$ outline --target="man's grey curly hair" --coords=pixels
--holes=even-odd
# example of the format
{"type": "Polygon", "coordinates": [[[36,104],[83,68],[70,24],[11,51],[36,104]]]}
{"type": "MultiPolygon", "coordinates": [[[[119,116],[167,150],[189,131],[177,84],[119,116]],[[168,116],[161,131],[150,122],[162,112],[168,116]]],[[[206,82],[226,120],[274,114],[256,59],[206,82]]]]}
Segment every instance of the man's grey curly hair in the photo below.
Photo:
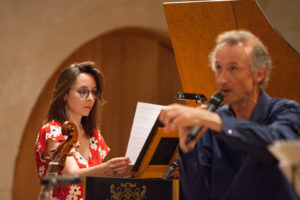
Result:
{"type": "Polygon", "coordinates": [[[232,31],[224,32],[217,37],[216,42],[217,43],[215,47],[211,53],[210,53],[209,57],[212,70],[215,71],[215,59],[216,53],[220,46],[221,46],[225,45],[223,44],[236,45],[240,43],[244,43],[243,44],[251,40],[255,42],[255,44],[253,48],[252,59],[250,66],[252,71],[255,72],[264,67],[267,69],[267,73],[264,79],[260,84],[260,88],[265,88],[267,84],[269,79],[272,66],[271,58],[270,57],[267,49],[260,39],[250,32],[249,31],[241,30],[234,30],[232,31]]]}

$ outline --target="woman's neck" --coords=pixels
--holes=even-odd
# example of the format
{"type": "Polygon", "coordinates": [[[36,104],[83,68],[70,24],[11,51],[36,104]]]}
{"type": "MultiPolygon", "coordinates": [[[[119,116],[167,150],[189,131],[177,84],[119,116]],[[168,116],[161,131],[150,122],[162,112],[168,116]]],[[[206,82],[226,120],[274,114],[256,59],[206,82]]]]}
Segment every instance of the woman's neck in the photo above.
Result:
{"type": "Polygon", "coordinates": [[[81,116],[77,116],[69,115],[68,117],[69,121],[73,122],[76,126],[78,131],[82,129],[84,128],[82,128],[81,119],[82,117],[81,116]]]}

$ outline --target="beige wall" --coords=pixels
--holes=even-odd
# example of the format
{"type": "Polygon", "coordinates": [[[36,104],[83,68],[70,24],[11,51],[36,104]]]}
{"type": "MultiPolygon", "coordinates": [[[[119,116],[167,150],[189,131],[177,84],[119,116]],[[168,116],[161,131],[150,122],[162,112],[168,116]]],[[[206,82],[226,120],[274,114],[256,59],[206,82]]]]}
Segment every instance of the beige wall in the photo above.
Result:
{"type": "MultiPolygon", "coordinates": [[[[78,0],[69,0],[61,1],[57,0],[45,1],[34,0],[20,1],[2,0],[0,8],[0,66],[1,70],[0,77],[1,84],[0,88],[0,151],[2,156],[0,167],[0,193],[1,199],[11,199],[11,194],[16,160],[23,133],[32,110],[44,86],[60,64],[75,50],[88,41],[104,33],[120,28],[137,27],[154,31],[168,38],[168,29],[165,20],[162,5],[162,0],[115,0],[111,1],[99,0],[82,1],[78,0]]],[[[299,1],[295,0],[282,1],[286,6],[282,6],[278,0],[261,0],[269,13],[271,19],[278,20],[278,26],[282,26],[283,31],[299,49],[299,26],[295,27],[295,24],[299,24],[299,1]],[[284,11],[284,15],[291,16],[293,20],[283,21],[277,10],[284,11]],[[292,10],[280,9],[291,5],[292,10]]]]}
{"type": "Polygon", "coordinates": [[[126,28],[124,29],[118,29],[98,37],[86,43],[72,53],[58,68],[46,84],[41,93],[29,117],[23,134],[20,148],[15,165],[15,169],[13,187],[13,199],[31,200],[37,198],[40,187],[39,180],[38,180],[33,147],[36,137],[48,108],[48,103],[59,71],[67,66],[71,63],[86,60],[91,60],[95,62],[99,65],[105,76],[104,93],[106,104],[99,109],[103,111],[100,117],[101,121],[101,133],[111,150],[106,159],[107,160],[113,157],[124,156],[125,154],[136,105],[138,101],[155,103],[165,105],[174,102],[174,96],[176,92],[180,90],[180,84],[179,77],[170,41],[156,33],[147,30],[135,28],[126,28]],[[30,179],[30,185],[27,184],[30,179]]]}
{"type": "Polygon", "coordinates": [[[300,52],[300,25],[299,27],[300,21],[300,1],[298,0],[257,0],[261,5],[261,6],[264,10],[267,17],[273,26],[274,29],[278,31],[287,42],[295,49],[299,52],[300,52]]]}
{"type": "Polygon", "coordinates": [[[0,14],[0,23],[2,28],[0,40],[0,64],[2,71],[0,75],[1,85],[1,95],[0,112],[2,113],[0,125],[1,129],[0,134],[0,147],[2,154],[0,175],[1,179],[0,186],[0,193],[1,199],[11,199],[11,195],[12,183],[14,175],[14,166],[23,132],[32,109],[44,85],[64,59],[80,46],[86,42],[102,34],[117,28],[128,27],[138,27],[156,31],[166,36],[168,31],[166,25],[160,0],[150,0],[146,1],[134,0],[127,0],[101,1],[97,0],[85,1],[76,0],[56,1],[38,1],[34,0],[26,1],[8,1],[1,1],[0,14]]]}

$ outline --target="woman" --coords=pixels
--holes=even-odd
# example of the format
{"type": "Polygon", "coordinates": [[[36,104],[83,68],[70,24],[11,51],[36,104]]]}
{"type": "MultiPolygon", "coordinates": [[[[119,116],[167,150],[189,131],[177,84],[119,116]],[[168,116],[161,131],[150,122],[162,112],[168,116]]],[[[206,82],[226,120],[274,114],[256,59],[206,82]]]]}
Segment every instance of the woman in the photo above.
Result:
{"type": "MultiPolygon", "coordinates": [[[[124,173],[127,167],[130,162],[129,158],[122,157],[118,158],[114,158],[104,163],[102,161],[109,151],[109,149],[102,137],[96,123],[97,109],[98,103],[103,103],[102,93],[103,85],[103,77],[101,73],[95,66],[94,62],[81,62],[83,63],[73,64],[62,72],[57,80],[49,110],[47,115],[46,122],[39,132],[35,147],[36,162],[40,178],[46,175],[49,160],[53,159],[53,151],[61,141],[66,139],[61,132],[62,123],[65,121],[71,121],[76,125],[78,132],[78,140],[80,144],[79,148],[72,148],[72,156],[68,156],[66,160],[65,166],[61,173],[70,175],[75,174],[79,175],[83,177],[88,176],[105,176],[120,175],[124,173]]],[[[53,191],[53,196],[57,199],[82,199],[83,193],[82,185],[73,185],[69,186],[55,187],[53,191]]]]}

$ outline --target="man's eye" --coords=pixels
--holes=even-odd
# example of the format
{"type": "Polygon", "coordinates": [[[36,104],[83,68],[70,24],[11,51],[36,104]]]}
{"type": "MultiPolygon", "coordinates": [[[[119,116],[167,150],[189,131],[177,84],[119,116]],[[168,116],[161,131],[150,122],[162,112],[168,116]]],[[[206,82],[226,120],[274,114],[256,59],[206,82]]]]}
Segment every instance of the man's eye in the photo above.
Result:
{"type": "Polygon", "coordinates": [[[236,71],[238,68],[235,66],[231,66],[230,69],[232,71],[236,71]]]}

